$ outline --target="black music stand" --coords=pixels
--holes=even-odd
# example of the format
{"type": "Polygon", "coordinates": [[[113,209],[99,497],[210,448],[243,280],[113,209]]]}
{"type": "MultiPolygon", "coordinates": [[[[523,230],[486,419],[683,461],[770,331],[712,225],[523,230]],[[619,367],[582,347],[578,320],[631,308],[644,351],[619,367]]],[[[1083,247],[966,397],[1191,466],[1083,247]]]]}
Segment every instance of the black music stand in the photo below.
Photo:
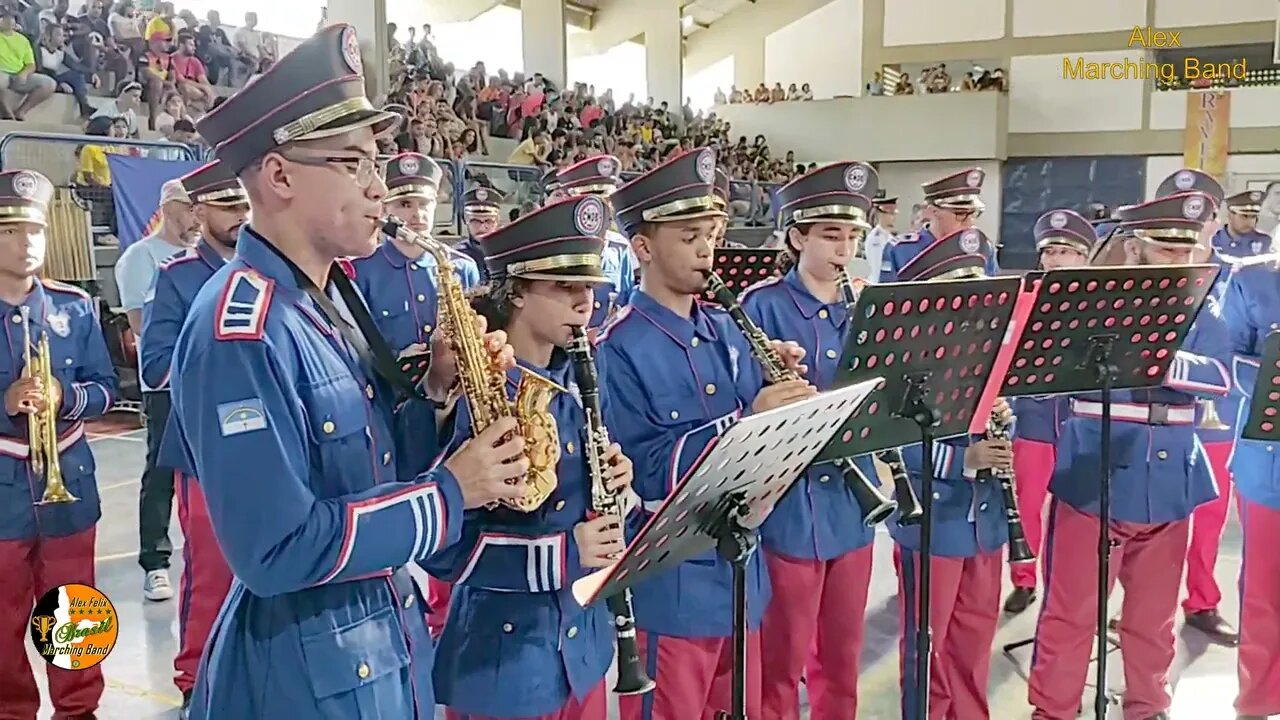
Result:
{"type": "Polygon", "coordinates": [[[934,441],[968,434],[977,420],[984,426],[993,400],[982,402],[1014,310],[1021,281],[1015,277],[1002,278],[867,285],[860,294],[850,322],[855,331],[849,334],[834,384],[860,383],[880,375],[885,383],[857,409],[817,459],[822,462],[920,443],[925,460],[921,468],[921,559],[915,671],[920,720],[927,718],[929,683],[933,475],[932,459],[934,441]]]}
{"type": "Polygon", "coordinates": [[[1273,331],[1268,336],[1265,342],[1250,404],[1250,413],[1241,434],[1242,439],[1269,441],[1273,442],[1280,441],[1280,332],[1273,331]]]}
{"type": "MultiPolygon", "coordinates": [[[[1030,312],[1003,358],[1009,363],[1000,394],[1008,397],[1101,391],[1100,497],[1099,502],[1097,656],[1095,711],[1097,720],[1104,720],[1110,698],[1106,689],[1110,533],[1111,453],[1111,391],[1160,387],[1218,274],[1217,265],[1161,266],[1086,267],[1031,273],[1025,281],[1033,300],[1028,306],[1030,312]]],[[[1005,656],[1012,658],[1011,651],[1034,642],[1033,638],[1004,645],[1005,656]]]]}
{"type": "Polygon", "coordinates": [[[732,720],[745,720],[747,611],[746,604],[746,567],[756,543],[755,529],[847,418],[861,404],[879,382],[878,377],[801,402],[743,418],[710,443],[699,462],[691,468],[614,564],[573,582],[572,593],[583,608],[713,548],[733,566],[733,667],[732,720]]]}
{"type": "MultiPolygon", "coordinates": [[[[729,289],[738,294],[752,285],[775,275],[780,250],[730,247],[722,247],[714,250],[713,269],[729,289]]],[[[714,303],[714,295],[707,291],[702,299],[714,303]]]]}

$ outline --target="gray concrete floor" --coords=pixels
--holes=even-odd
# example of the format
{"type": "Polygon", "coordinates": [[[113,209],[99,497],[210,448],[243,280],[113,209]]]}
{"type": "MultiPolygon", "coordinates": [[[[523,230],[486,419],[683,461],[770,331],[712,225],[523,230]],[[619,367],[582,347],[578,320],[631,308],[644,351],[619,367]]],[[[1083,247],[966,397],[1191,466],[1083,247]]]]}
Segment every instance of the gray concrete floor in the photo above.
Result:
{"type": "MultiPolygon", "coordinates": [[[[127,435],[93,440],[103,498],[103,518],[98,531],[97,586],[113,600],[120,618],[120,643],[104,664],[107,685],[99,720],[166,720],[176,717],[180,699],[172,683],[172,659],[176,650],[176,601],[149,603],[141,598],[142,573],[137,564],[137,491],[145,447],[141,430],[127,435]]],[[[882,532],[877,538],[875,570],[867,614],[863,669],[860,681],[860,718],[896,719],[898,674],[896,589],[889,537],[882,532]]],[[[1233,720],[1232,703],[1236,690],[1235,651],[1208,644],[1198,631],[1180,628],[1173,720],[1233,720]]],[[[1020,616],[1003,620],[993,652],[991,690],[993,717],[1008,720],[1030,717],[1023,674],[1030,658],[1030,647],[1015,652],[1016,664],[1001,654],[1000,646],[1032,635],[1037,606],[1020,616]]],[[[1239,527],[1233,515],[1223,538],[1217,575],[1225,596],[1221,611],[1231,620],[1237,614],[1236,577],[1240,562],[1239,527]]],[[[171,533],[176,548],[171,578],[176,586],[181,569],[181,536],[175,516],[171,533]]],[[[1111,655],[1113,689],[1120,689],[1122,678],[1119,655],[1111,655]]],[[[43,685],[43,664],[32,650],[32,660],[43,685]]],[[[1112,608],[1119,608],[1118,593],[1112,597],[1112,608]]],[[[1120,718],[1119,709],[1114,707],[1110,718],[1120,718]]],[[[1086,705],[1092,701],[1092,692],[1087,690],[1086,705]]],[[[47,702],[42,718],[50,718],[47,702]]]]}

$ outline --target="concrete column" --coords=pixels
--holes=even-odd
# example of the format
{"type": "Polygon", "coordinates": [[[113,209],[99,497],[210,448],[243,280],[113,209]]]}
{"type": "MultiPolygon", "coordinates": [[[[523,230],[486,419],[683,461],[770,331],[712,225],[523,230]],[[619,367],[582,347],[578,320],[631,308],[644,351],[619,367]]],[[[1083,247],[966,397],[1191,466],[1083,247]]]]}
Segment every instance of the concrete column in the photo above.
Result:
{"type": "Polygon", "coordinates": [[[739,90],[753,90],[761,83],[765,81],[765,53],[763,36],[753,37],[743,41],[733,53],[734,65],[734,83],[739,90]]]}
{"type": "Polygon", "coordinates": [[[643,31],[646,53],[646,68],[647,94],[653,98],[655,104],[667,101],[672,112],[678,112],[684,101],[682,85],[683,65],[683,53],[680,0],[646,0],[643,31]]]}
{"type": "Polygon", "coordinates": [[[327,16],[329,23],[346,23],[355,27],[360,42],[367,94],[375,103],[385,98],[389,88],[389,73],[387,59],[389,48],[386,27],[387,23],[386,0],[327,0],[327,16]]]}
{"type": "Polygon", "coordinates": [[[522,51],[525,77],[529,78],[535,73],[540,73],[562,90],[566,85],[567,73],[565,18],[563,0],[521,0],[522,29],[522,51]]]}

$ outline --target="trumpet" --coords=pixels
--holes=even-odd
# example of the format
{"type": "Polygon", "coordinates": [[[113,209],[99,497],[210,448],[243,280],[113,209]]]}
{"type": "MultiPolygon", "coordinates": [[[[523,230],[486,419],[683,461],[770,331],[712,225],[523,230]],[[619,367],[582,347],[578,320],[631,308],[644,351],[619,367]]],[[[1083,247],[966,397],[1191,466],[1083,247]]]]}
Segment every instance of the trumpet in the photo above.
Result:
{"type": "Polygon", "coordinates": [[[39,504],[66,503],[75,502],[79,499],[67,490],[61,470],[58,446],[57,415],[61,399],[57,390],[52,370],[52,356],[48,334],[43,334],[36,345],[36,351],[33,357],[30,324],[30,309],[23,305],[21,312],[24,337],[23,352],[24,363],[23,378],[38,378],[43,394],[42,408],[28,417],[29,448],[31,468],[34,473],[45,477],[45,490],[39,504]]]}
{"type": "Polygon", "coordinates": [[[1230,425],[1225,424],[1217,412],[1215,402],[1207,399],[1198,399],[1197,402],[1201,408],[1201,418],[1197,425],[1197,429],[1210,430],[1227,430],[1232,429],[1230,425]]]}

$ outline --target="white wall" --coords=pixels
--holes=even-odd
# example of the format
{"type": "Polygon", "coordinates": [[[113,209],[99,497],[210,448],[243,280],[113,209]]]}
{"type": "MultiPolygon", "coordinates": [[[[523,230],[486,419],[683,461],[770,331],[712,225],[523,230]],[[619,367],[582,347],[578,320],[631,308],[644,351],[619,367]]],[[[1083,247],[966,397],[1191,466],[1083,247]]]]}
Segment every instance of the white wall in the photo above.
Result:
{"type": "Polygon", "coordinates": [[[684,91],[692,100],[692,107],[696,110],[708,110],[713,106],[716,90],[720,89],[727,97],[730,91],[730,87],[734,84],[735,60],[734,56],[728,56],[697,72],[688,75],[687,68],[683,83],[684,91]]]}
{"type": "Polygon", "coordinates": [[[891,196],[896,195],[899,199],[899,227],[905,229],[912,205],[923,201],[922,183],[930,182],[950,174],[973,167],[979,167],[987,173],[981,195],[987,209],[977,220],[976,225],[993,239],[998,237],[1000,221],[1001,195],[1001,163],[996,161],[956,162],[928,162],[882,163],[878,165],[880,185],[891,196]]]}
{"type": "MultiPolygon", "coordinates": [[[[1011,68],[1009,133],[1059,132],[1090,132],[1141,129],[1143,120],[1142,113],[1143,81],[1139,79],[1070,79],[1063,70],[1064,54],[1012,57],[1011,68]]],[[[1086,62],[1144,62],[1144,53],[1119,51],[1088,53],[1067,56],[1072,62],[1079,56],[1086,62]]]]}
{"type": "Polygon", "coordinates": [[[1136,25],[1144,25],[1146,18],[1146,0],[1073,0],[1066,2],[1059,0],[1015,0],[1013,7],[1013,35],[1018,36],[1046,36],[1127,30],[1136,25]]]}
{"type": "Polygon", "coordinates": [[[1276,0],[1236,0],[1208,5],[1202,0],[1156,0],[1155,24],[1156,28],[1191,26],[1261,21],[1275,21],[1280,13],[1276,0]]]}
{"type": "MultiPolygon", "coordinates": [[[[1269,181],[1280,181],[1280,154],[1234,154],[1228,157],[1228,175],[1225,185],[1228,194],[1249,189],[1264,189],[1269,181]]],[[[1145,197],[1152,198],[1161,180],[1182,167],[1182,156],[1152,156],[1147,158],[1145,197]]],[[[1259,220],[1259,229],[1275,237],[1280,230],[1280,186],[1276,186],[1264,201],[1262,214],[1259,220]]]]}
{"type": "Polygon", "coordinates": [[[992,40],[1004,37],[1005,0],[886,0],[885,5],[883,44],[887,47],[992,40]]]}
{"type": "Polygon", "coordinates": [[[767,35],[764,42],[765,60],[765,82],[771,87],[778,82],[785,88],[794,82],[797,86],[808,81],[816,98],[827,98],[842,95],[861,95],[862,57],[861,27],[863,10],[863,0],[833,0],[832,2],[767,35]]]}
{"type": "MultiPolygon", "coordinates": [[[[1230,89],[1230,126],[1234,128],[1275,127],[1280,120],[1280,87],[1263,86],[1230,89]]],[[[1181,129],[1185,128],[1187,95],[1189,91],[1163,91],[1152,93],[1149,118],[1149,128],[1158,130],[1181,129]]]]}

